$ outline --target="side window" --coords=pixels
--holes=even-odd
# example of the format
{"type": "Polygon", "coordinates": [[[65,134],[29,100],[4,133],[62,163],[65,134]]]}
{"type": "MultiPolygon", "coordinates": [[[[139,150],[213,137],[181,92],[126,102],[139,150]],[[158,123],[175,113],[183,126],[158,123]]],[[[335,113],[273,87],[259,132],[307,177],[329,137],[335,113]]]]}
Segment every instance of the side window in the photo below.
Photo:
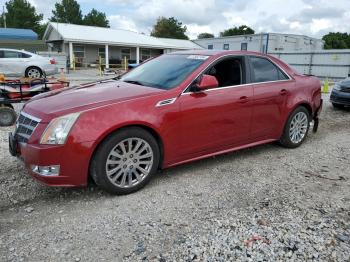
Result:
{"type": "Polygon", "coordinates": [[[289,78],[275,65],[270,61],[264,58],[256,57],[250,57],[251,68],[252,72],[252,82],[267,82],[272,81],[285,80],[289,78]]]}
{"type": "Polygon", "coordinates": [[[21,57],[24,58],[29,58],[32,56],[30,55],[25,53],[21,53],[21,57]]]}
{"type": "Polygon", "coordinates": [[[208,49],[211,50],[213,49],[213,45],[211,43],[209,46],[208,44],[208,49]]]}
{"type": "Polygon", "coordinates": [[[219,87],[223,87],[232,86],[243,84],[245,83],[244,65],[243,60],[241,57],[233,57],[231,58],[227,58],[218,62],[212,66],[207,69],[205,73],[210,75],[215,76],[219,83],[219,87]]]}
{"type": "Polygon", "coordinates": [[[4,54],[4,58],[21,58],[21,53],[13,51],[6,51],[5,49],[4,54]]]}
{"type": "Polygon", "coordinates": [[[4,58],[4,51],[0,50],[0,58],[4,58]]]}

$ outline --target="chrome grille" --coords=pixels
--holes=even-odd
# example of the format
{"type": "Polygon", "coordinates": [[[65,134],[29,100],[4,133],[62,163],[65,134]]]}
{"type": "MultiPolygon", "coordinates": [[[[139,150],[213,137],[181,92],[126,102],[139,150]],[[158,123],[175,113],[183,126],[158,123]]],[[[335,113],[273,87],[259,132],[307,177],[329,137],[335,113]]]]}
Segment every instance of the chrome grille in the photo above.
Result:
{"type": "Polygon", "coordinates": [[[27,143],[33,132],[41,120],[32,116],[29,115],[21,111],[20,115],[17,120],[16,127],[15,136],[16,140],[20,143],[27,143]]]}

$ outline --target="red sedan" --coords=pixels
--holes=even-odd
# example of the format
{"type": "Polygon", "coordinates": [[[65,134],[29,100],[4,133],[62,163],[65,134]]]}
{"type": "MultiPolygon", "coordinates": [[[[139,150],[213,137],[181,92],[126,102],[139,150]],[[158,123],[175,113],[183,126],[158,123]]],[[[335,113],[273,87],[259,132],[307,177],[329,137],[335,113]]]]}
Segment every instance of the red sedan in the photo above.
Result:
{"type": "Polygon", "coordinates": [[[180,52],[160,56],[141,65],[120,78],[93,83],[51,92],[37,96],[25,105],[19,117],[14,133],[9,135],[10,153],[23,159],[31,175],[45,184],[52,186],[86,186],[89,176],[106,191],[117,194],[127,194],[142,188],[158,170],[207,157],[278,140],[282,146],[293,148],[298,147],[305,139],[309,130],[310,122],[315,121],[314,130],[317,130],[318,116],[322,106],[320,83],[315,77],[299,74],[279,59],[261,53],[205,50],[180,52]]]}

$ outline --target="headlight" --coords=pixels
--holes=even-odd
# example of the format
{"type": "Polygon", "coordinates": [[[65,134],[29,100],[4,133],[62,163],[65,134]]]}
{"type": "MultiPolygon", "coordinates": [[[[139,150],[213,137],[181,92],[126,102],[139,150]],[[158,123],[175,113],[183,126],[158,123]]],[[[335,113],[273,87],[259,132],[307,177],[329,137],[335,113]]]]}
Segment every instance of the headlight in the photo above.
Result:
{"type": "Polygon", "coordinates": [[[71,129],[78,118],[80,114],[81,113],[74,113],[53,119],[49,124],[43,134],[40,141],[40,144],[65,144],[66,140],[71,129]]]}
{"type": "Polygon", "coordinates": [[[339,84],[335,84],[333,88],[335,90],[336,90],[340,91],[341,89],[340,85],[339,84]]]}

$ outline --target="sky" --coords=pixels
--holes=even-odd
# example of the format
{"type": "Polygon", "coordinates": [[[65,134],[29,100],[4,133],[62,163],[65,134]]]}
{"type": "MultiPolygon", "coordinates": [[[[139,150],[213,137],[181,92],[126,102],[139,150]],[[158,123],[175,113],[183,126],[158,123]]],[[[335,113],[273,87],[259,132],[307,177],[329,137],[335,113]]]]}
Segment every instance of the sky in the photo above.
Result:
{"type": "MultiPolygon", "coordinates": [[[[350,32],[350,0],[274,0],[148,0],[144,1],[138,0],[78,0],[84,15],[94,8],[106,14],[112,28],[120,28],[135,31],[141,33],[149,34],[158,17],[162,16],[169,17],[174,17],[187,26],[187,34],[191,39],[195,39],[199,33],[208,32],[218,36],[220,32],[228,28],[244,24],[253,28],[257,33],[268,32],[302,34],[319,38],[331,31],[350,32]]],[[[51,17],[56,0],[27,0],[35,6],[38,12],[43,14],[46,20],[51,17]]],[[[0,6],[3,6],[6,0],[0,0],[0,6]]]]}

